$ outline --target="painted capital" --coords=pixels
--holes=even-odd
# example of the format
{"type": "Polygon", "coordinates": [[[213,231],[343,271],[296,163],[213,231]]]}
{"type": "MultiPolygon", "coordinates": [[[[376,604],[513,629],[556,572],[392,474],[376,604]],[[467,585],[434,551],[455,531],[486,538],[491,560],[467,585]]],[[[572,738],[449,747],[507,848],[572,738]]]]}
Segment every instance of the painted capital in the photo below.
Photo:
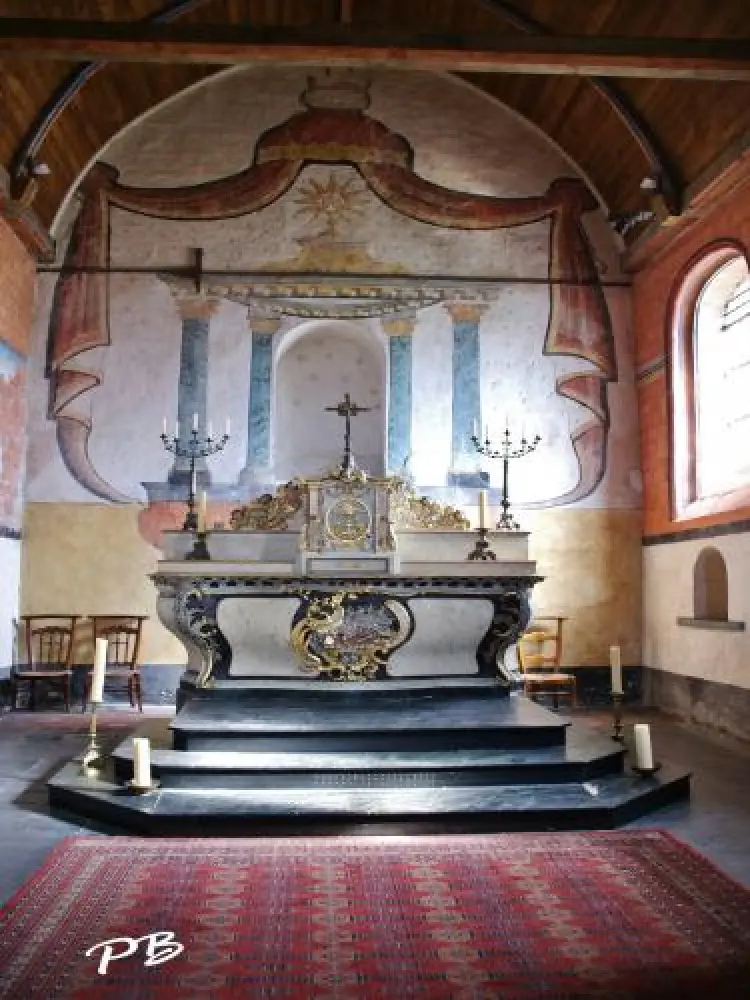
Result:
{"type": "Polygon", "coordinates": [[[416,322],[416,316],[406,316],[383,320],[382,326],[385,333],[388,337],[403,336],[409,336],[413,334],[416,322]]]}
{"type": "Polygon", "coordinates": [[[483,315],[488,309],[488,305],[484,303],[460,302],[444,303],[444,307],[451,317],[454,322],[465,322],[478,323],[483,315]]]}
{"type": "Polygon", "coordinates": [[[183,292],[173,292],[178,311],[182,319],[209,320],[215,313],[219,304],[219,299],[202,294],[187,294],[183,292]]]}
{"type": "Polygon", "coordinates": [[[249,314],[247,317],[247,326],[251,332],[256,333],[275,334],[278,330],[281,324],[281,319],[274,317],[266,317],[249,314]]]}

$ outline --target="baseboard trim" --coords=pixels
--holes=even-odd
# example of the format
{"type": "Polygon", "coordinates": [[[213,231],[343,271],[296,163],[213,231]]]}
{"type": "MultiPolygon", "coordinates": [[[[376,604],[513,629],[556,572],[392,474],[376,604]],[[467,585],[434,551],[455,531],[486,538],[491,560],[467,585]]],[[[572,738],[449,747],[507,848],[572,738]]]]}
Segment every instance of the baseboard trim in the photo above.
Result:
{"type": "Polygon", "coordinates": [[[643,667],[643,696],[644,704],[658,709],[683,721],[698,725],[745,740],[750,740],[750,689],[706,679],[681,675],[659,669],[643,667]]]}

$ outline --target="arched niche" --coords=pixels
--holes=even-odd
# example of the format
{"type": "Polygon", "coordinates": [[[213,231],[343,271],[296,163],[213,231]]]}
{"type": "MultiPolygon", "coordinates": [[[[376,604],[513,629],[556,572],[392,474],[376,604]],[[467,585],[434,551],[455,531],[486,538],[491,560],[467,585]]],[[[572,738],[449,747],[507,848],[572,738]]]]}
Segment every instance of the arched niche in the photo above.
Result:
{"type": "Polygon", "coordinates": [[[702,550],[695,563],[693,573],[693,592],[694,618],[701,620],[728,621],[728,579],[726,565],[723,557],[717,549],[710,547],[702,550]]]}
{"type": "Polygon", "coordinates": [[[272,427],[273,468],[276,481],[283,482],[295,476],[313,476],[339,465],[343,454],[344,420],[325,408],[337,405],[347,391],[354,402],[370,409],[352,419],[352,451],[358,465],[373,475],[382,475],[385,469],[387,388],[386,379],[386,346],[384,337],[368,321],[321,320],[301,324],[288,331],[280,338],[274,360],[272,427]]]}

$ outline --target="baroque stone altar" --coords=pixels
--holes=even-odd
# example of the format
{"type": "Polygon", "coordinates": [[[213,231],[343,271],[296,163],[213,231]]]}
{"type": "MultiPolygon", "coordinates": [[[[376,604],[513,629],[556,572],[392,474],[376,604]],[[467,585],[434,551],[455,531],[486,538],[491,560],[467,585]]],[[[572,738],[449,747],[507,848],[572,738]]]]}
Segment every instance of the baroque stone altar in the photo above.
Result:
{"type": "Polygon", "coordinates": [[[492,679],[499,693],[508,692],[520,683],[516,666],[505,663],[504,654],[529,622],[529,593],[539,579],[534,562],[528,559],[528,534],[523,532],[493,532],[487,536],[498,558],[493,562],[468,561],[475,538],[461,512],[416,495],[399,479],[370,479],[358,471],[291,483],[233,513],[231,530],[207,532],[208,560],[188,559],[193,537],[185,532],[166,532],[164,556],[153,579],[159,591],[158,610],[163,623],[180,639],[188,652],[188,667],[181,684],[181,701],[197,690],[240,688],[260,679],[356,682],[458,677],[492,679]]]}

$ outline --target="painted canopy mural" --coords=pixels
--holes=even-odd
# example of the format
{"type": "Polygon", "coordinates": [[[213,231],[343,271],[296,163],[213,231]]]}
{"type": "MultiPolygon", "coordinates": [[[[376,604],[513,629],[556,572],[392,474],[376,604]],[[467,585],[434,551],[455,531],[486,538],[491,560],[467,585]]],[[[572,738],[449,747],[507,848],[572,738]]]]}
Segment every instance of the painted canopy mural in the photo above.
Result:
{"type": "MultiPolygon", "coordinates": [[[[314,166],[349,167],[356,171],[369,193],[396,215],[441,229],[468,232],[517,229],[541,222],[549,223],[548,273],[549,315],[543,354],[575,357],[590,363],[586,370],[557,375],[554,391],[584,408],[589,417],[570,433],[579,469],[578,481],[568,492],[526,506],[549,506],[583,499],[597,487],[605,472],[609,426],[608,384],[617,378],[612,327],[595,257],[581,219],[599,206],[580,178],[559,177],[533,197],[499,197],[443,187],[417,172],[411,142],[368,113],[367,87],[328,83],[310,83],[301,97],[302,108],[257,138],[249,167],[225,177],[187,186],[130,186],[119,182],[117,169],[102,161],[93,167],[80,186],[81,206],[69,241],[63,270],[57,281],[49,323],[48,374],[51,382],[50,415],[56,423],[58,447],[69,473],[91,495],[114,503],[131,500],[97,470],[88,451],[93,419],[84,400],[103,379],[91,353],[110,346],[109,312],[112,212],[116,211],[157,220],[191,220],[208,223],[262,213],[284,198],[293,199],[297,214],[304,214],[305,202],[326,201],[325,182],[304,179],[314,166]]],[[[321,276],[368,271],[374,282],[379,263],[351,250],[349,257],[338,255],[312,261],[321,276]]],[[[229,290],[218,276],[206,273],[202,289],[218,297],[237,294],[237,279],[229,290]]],[[[349,197],[339,196],[338,212],[357,216],[357,191],[349,184],[349,197]]],[[[281,262],[289,274],[310,267],[311,259],[302,255],[296,262],[281,262]]],[[[253,280],[246,280],[246,299],[253,299],[253,280]]],[[[427,276],[410,273],[415,288],[427,276]]],[[[335,218],[332,213],[327,225],[334,237],[335,218]]],[[[386,305],[379,314],[388,318],[386,305]]]]}

